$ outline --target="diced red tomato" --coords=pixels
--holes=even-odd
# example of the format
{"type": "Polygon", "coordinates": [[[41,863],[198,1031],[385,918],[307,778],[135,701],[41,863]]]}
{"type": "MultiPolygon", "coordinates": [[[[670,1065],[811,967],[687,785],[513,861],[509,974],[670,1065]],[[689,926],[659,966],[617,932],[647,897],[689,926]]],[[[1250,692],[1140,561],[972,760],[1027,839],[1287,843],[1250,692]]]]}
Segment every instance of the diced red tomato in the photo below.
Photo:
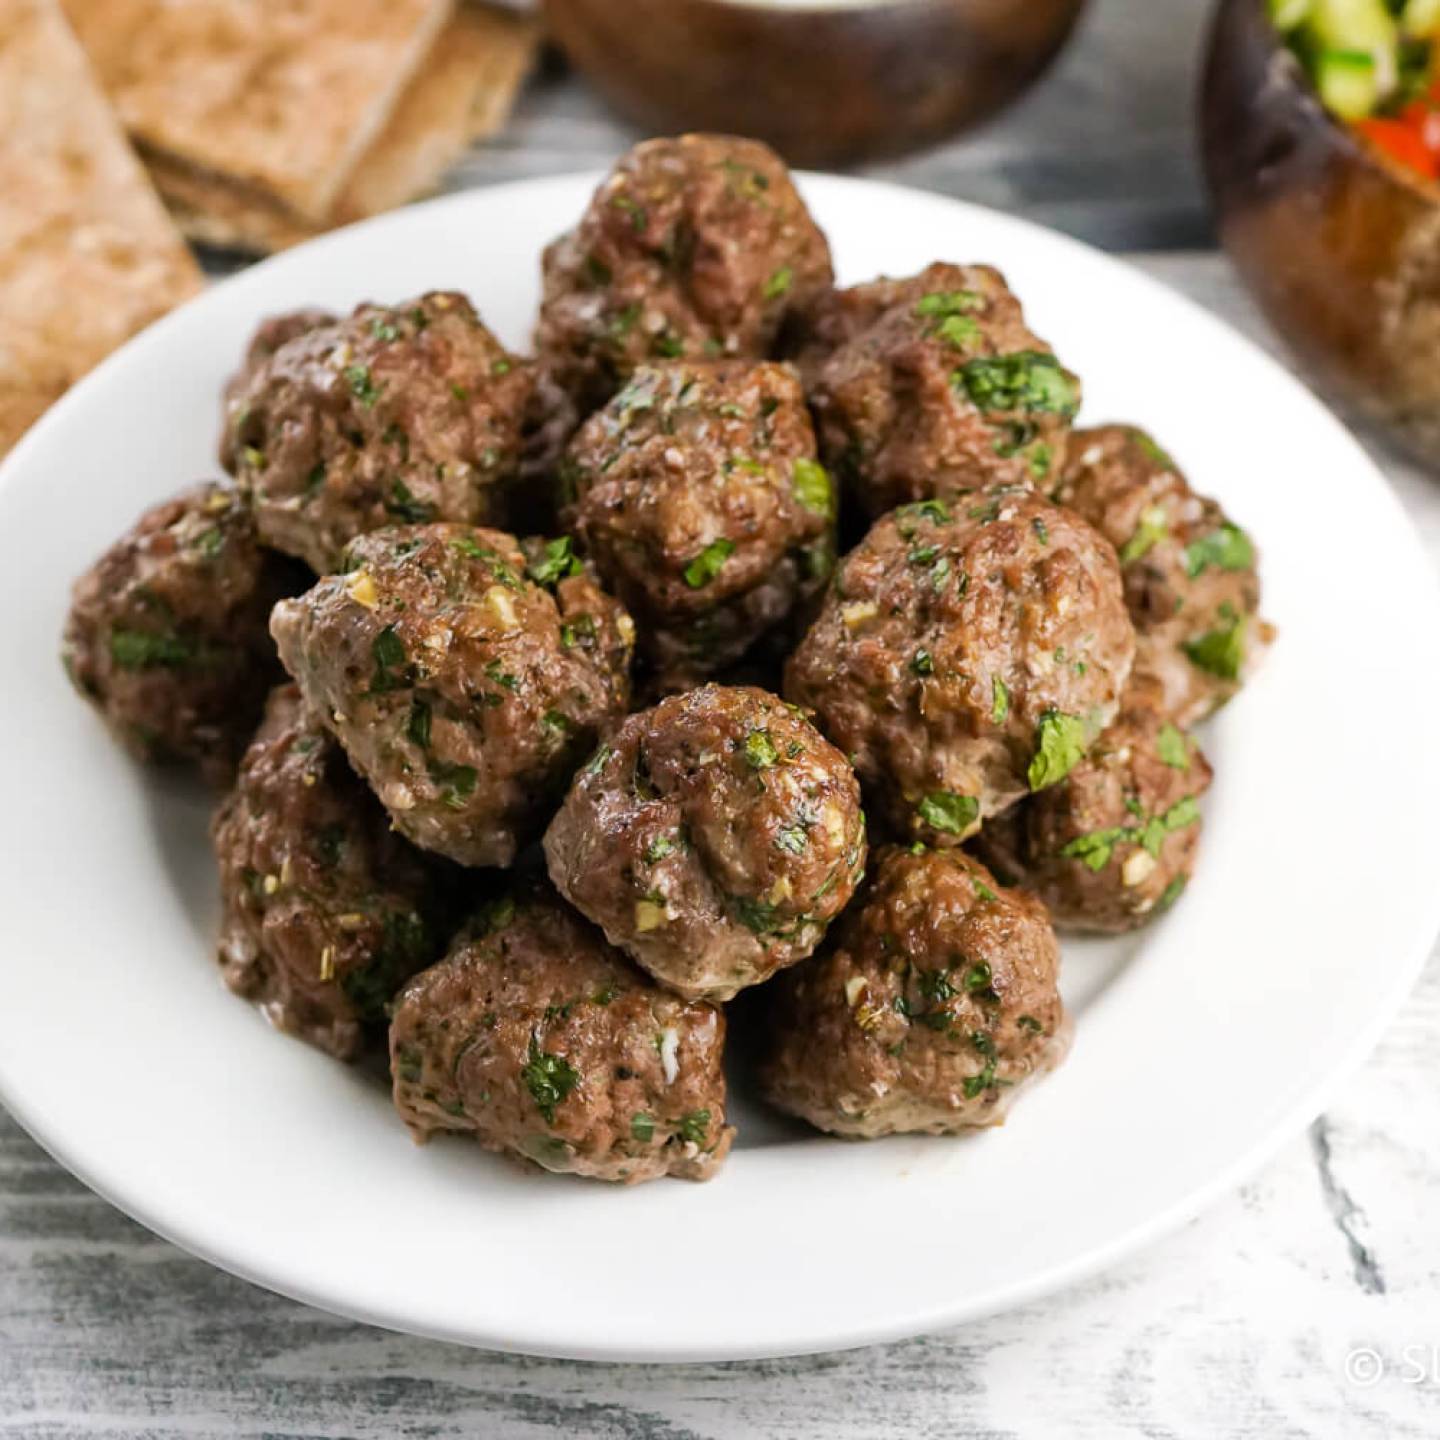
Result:
{"type": "Polygon", "coordinates": [[[1373,145],[1399,163],[1429,178],[1440,178],[1440,151],[1429,148],[1426,131],[1430,129],[1428,116],[1415,125],[1405,115],[1400,118],[1368,118],[1354,122],[1354,129],[1373,145]]]}

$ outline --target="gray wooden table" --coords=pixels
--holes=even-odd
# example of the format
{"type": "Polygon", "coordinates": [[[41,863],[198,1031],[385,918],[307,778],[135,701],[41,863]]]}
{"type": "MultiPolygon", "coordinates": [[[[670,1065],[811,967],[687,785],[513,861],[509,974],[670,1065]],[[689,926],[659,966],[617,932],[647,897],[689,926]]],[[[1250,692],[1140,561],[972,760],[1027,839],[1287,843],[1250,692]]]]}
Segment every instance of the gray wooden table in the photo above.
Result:
{"type": "MultiPolygon", "coordinates": [[[[480,1353],[376,1331],[283,1300],[214,1270],[157,1239],[84,1190],[0,1113],[0,1434],[27,1437],[439,1436],[526,1437],[766,1437],[830,1440],[885,1436],[1086,1437],[1432,1437],[1440,1433],[1440,1236],[1431,1206],[1440,1201],[1440,959],[1372,1057],[1331,1108],[1256,1178],[1177,1235],[1082,1287],[995,1319],[901,1344],[797,1360],[692,1367],[588,1366],[480,1353]]],[[[1212,243],[1193,163],[1189,105],[1205,0],[1099,0],[1065,61],[1034,96],[979,136],[875,172],[1025,214],[1135,256],[1136,262],[1268,344],[1263,328],[1212,243]]],[[[506,136],[469,159],[455,185],[604,165],[631,139],[574,81],[549,73],[528,94],[506,136]]],[[[1440,487],[1377,451],[1436,556],[1440,559],[1440,487]]]]}

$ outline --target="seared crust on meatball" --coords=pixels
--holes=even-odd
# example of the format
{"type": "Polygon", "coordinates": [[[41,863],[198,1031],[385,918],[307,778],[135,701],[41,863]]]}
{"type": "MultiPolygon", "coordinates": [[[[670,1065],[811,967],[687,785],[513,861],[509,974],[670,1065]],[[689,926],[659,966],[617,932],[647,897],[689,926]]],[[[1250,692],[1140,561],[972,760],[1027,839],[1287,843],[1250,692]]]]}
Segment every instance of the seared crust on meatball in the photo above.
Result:
{"type": "Polygon", "coordinates": [[[284,663],[407,839],[468,865],[509,865],[520,846],[535,835],[579,762],[627,707],[633,623],[572,556],[567,539],[537,545],[530,563],[513,536],[453,524],[398,528],[362,537],[351,545],[347,572],[321,579],[308,593],[276,607],[271,626],[284,663]]]}
{"type": "Polygon", "coordinates": [[[867,791],[868,803],[900,833],[935,845],[954,845],[1025,794],[1059,782],[1114,716],[1132,663],[1135,637],[1126,613],[1114,550],[1081,520],[1025,489],[998,489],[905,506],[881,520],[842,562],[819,617],[786,667],[786,697],[815,711],[820,730],[851,759],[867,791]]]}
{"type": "Polygon", "coordinates": [[[549,245],[543,259],[544,292],[536,340],[537,353],[586,411],[606,401],[637,366],[658,358],[765,358],[789,309],[811,301],[833,281],[829,249],[777,154],[757,141],[718,135],[692,134],[647,141],[630,150],[596,192],[578,227],[549,245]]]}
{"type": "Polygon", "coordinates": [[[239,995],[257,1002],[272,1024],[343,1060],[356,1059],[368,1038],[384,1028],[386,1006],[404,981],[439,955],[444,939],[437,881],[430,863],[393,832],[381,806],[349,766],[338,744],[306,709],[297,687],[285,684],[272,692],[261,728],[244,756],[235,786],[216,813],[211,832],[219,865],[222,911],[219,957],[225,982],[239,995]]]}
{"type": "Polygon", "coordinates": [[[280,347],[230,398],[224,451],[233,457],[238,479],[253,495],[257,524],[264,542],[306,560],[319,574],[332,570],[350,539],[384,527],[436,520],[478,524],[505,523],[510,485],[519,469],[534,380],[533,366],[506,353],[460,293],[433,292],[395,306],[361,305],[348,320],[303,331],[280,347]]]}
{"type": "Polygon", "coordinates": [[[254,375],[282,346],[298,336],[320,327],[337,323],[338,319],[332,312],[313,306],[265,317],[256,328],[238,368],[226,383],[223,392],[222,426],[219,449],[220,463],[227,472],[234,473],[240,462],[235,450],[236,433],[232,420],[240,404],[240,398],[254,375]]]}
{"type": "Polygon", "coordinates": [[[1056,502],[1080,514],[1115,546],[1121,561],[1126,598],[1138,637],[1136,672],[1161,686],[1161,707],[1181,725],[1193,724],[1226,703],[1255,669],[1274,632],[1258,615],[1261,596],[1256,546],[1215,501],[1194,493],[1172,458],[1143,430],[1121,424],[1075,432],[1071,441],[1070,461],[1053,490],[1056,502]]]}
{"type": "Polygon", "coordinates": [[[1021,484],[1043,479],[1063,463],[1068,430],[1080,403],[1080,382],[1026,326],[1020,303],[994,268],[936,263],[911,279],[878,281],[837,292],[821,301],[809,317],[801,360],[816,418],[821,457],[872,518],[902,503],[995,484],[1021,484]]]}
{"type": "Polygon", "coordinates": [[[735,662],[764,631],[778,624],[822,586],[833,565],[835,505],[828,476],[816,460],[814,436],[799,379],[789,366],[742,362],[680,363],[640,367],[623,390],[583,426],[570,449],[563,475],[566,492],[562,522],[577,532],[598,568],[639,621],[642,644],[665,685],[702,677],[735,662]]]}
{"type": "Polygon", "coordinates": [[[1059,949],[1040,902],[1020,892],[1004,892],[980,863],[962,852],[890,848],[880,852],[862,895],[819,955],[781,976],[774,987],[769,1048],[760,1069],[761,1089],[775,1106],[833,1134],[865,1138],[900,1132],[946,1134],[1000,1122],[1021,1085],[1063,1059],[1069,1033],[1057,987],[1059,949]]]}
{"type": "Polygon", "coordinates": [[[243,498],[232,487],[204,483],[150,508],[76,583],[62,643],[62,658],[75,688],[94,704],[129,751],[145,761],[193,760],[212,781],[227,782],[257,723],[270,686],[282,676],[266,627],[272,604],[303,582],[298,568],[261,548],[243,498]]]}
{"type": "Polygon", "coordinates": [[[800,714],[763,690],[709,684],[627,718],[580,774],[544,838],[546,857],[556,888],[655,978],[682,995],[722,1000],[809,955],[849,899],[863,871],[866,846],[858,783],[845,760],[800,714]]]}
{"type": "Polygon", "coordinates": [[[484,1148],[520,1156],[548,1170],[631,1184],[667,1175],[703,1181],[715,1174],[735,1134],[725,1123],[724,1014],[715,1006],[670,995],[645,978],[546,887],[526,887],[489,904],[445,959],[411,981],[396,1002],[390,1037],[395,1105],[418,1141],[438,1132],[470,1133],[484,1148]]]}
{"type": "Polygon", "coordinates": [[[1194,739],[1157,711],[1144,692],[1132,689],[1121,714],[1065,779],[985,825],[976,842],[977,851],[1006,883],[1017,883],[1043,900],[1058,928],[1115,933],[1137,928],[1177,900],[1193,872],[1200,841],[1201,819],[1198,801],[1211,784],[1212,769],[1194,739]]]}

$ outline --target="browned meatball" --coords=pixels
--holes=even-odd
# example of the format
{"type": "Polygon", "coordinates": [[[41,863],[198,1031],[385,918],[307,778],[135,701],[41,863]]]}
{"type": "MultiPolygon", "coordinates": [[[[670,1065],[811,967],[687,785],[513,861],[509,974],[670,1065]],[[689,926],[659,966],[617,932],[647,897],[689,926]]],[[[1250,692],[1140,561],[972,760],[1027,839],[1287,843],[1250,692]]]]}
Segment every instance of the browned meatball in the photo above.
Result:
{"type": "Polygon", "coordinates": [[[819,728],[854,762],[872,805],[897,831],[933,844],[954,845],[1025,794],[1059,782],[1116,714],[1133,658],[1134,636],[1125,608],[1114,550],[1080,519],[1028,491],[1000,487],[968,496],[914,503],[883,518],[842,562],[821,614],[787,666],[786,696],[817,711],[819,728]]]}
{"type": "Polygon", "coordinates": [[[222,428],[219,449],[220,463],[225,470],[233,473],[241,462],[235,448],[236,434],[233,418],[241,405],[240,399],[255,373],[284,345],[298,336],[321,327],[337,323],[338,319],[333,313],[319,308],[307,307],[266,317],[257,326],[239,367],[226,383],[223,394],[222,428]]]}
{"type": "Polygon", "coordinates": [[[815,299],[833,280],[827,242],[807,211],[783,162],[763,143],[726,136],[693,134],[644,142],[630,151],[598,189],[578,226],[546,249],[543,265],[544,292],[536,340],[537,352],[587,411],[605,402],[636,367],[654,358],[765,358],[789,309],[815,299]]]}
{"type": "Polygon", "coordinates": [[[866,847],[858,784],[846,761],[801,715],[765,691],[710,684],[627,718],[580,774],[544,839],[551,878],[565,896],[657,979],[680,994],[723,1000],[811,953],[831,920],[844,908],[863,872],[866,847]]]}
{"type": "Polygon", "coordinates": [[[444,1131],[472,1134],[484,1148],[526,1158],[547,1170],[631,1184],[667,1175],[703,1181],[715,1174],[735,1134],[725,1123],[724,1014],[715,1006],[670,995],[652,984],[546,888],[521,888],[489,905],[443,960],[411,981],[396,1002],[390,1037],[395,1104],[418,1141],[444,1131]]]}
{"type": "Polygon", "coordinates": [[[790,366],[738,362],[682,363],[638,369],[624,390],[585,423],[568,452],[564,523],[577,532],[600,571],[637,618],[643,647],[665,684],[703,677],[734,662],[763,634],[819,590],[833,565],[835,505],[828,476],[816,460],[814,437],[799,380],[790,366]]]}
{"type": "Polygon", "coordinates": [[[872,877],[821,953],[778,979],[771,1004],[770,1044],[759,1073],[763,1092],[774,1105],[834,1134],[865,1138],[900,1132],[944,1134],[1001,1122],[1021,1085],[1063,1059],[1069,1032],[1057,986],[1059,951],[1045,910],[1032,896],[1002,890],[979,862],[957,850],[891,849],[879,853],[872,877]]]}
{"type": "Polygon", "coordinates": [[[532,366],[508,354],[482,323],[465,296],[436,291],[395,306],[362,305],[345,321],[306,330],[284,343],[229,399],[224,450],[234,457],[239,480],[253,494],[257,525],[265,542],[304,559],[320,574],[333,569],[350,539],[389,526],[438,520],[485,524],[506,520],[509,484],[518,472],[535,379],[532,366]]]}
{"type": "Polygon", "coordinates": [[[984,826],[976,843],[978,851],[996,873],[1036,894],[1047,905],[1056,926],[1084,931],[1121,932],[1141,925],[1178,899],[1193,871],[1200,840],[1201,819],[1198,799],[1209,787],[1213,772],[1196,742],[1132,688],[1122,713],[1062,782],[1036,795],[984,826]]]}
{"type": "Polygon", "coordinates": [[[625,611],[600,589],[569,552],[568,539],[537,548],[530,562],[512,536],[450,524],[377,531],[352,543],[347,572],[324,578],[305,594],[276,607],[271,626],[286,667],[388,810],[397,829],[416,844],[469,865],[510,865],[519,846],[537,833],[577,765],[628,704],[633,625],[625,611]]]}
{"type": "Polygon", "coordinates": [[[1215,501],[1194,493],[1172,458],[1142,429],[1114,424],[1074,433],[1070,461],[1054,489],[1054,500],[1081,515],[1115,546],[1120,556],[1127,602],[1138,636],[1136,671],[1161,686],[1161,707],[1182,725],[1193,724],[1225,703],[1253,671],[1273,636],[1272,627],[1258,617],[1261,594],[1256,546],[1215,501]]]}
{"type": "Polygon", "coordinates": [[[191,760],[214,780],[227,782],[259,719],[267,691],[282,674],[266,629],[272,604],[302,583],[298,569],[259,547],[250,514],[236,490],[218,484],[204,484],[154,506],[75,583],[61,654],[74,686],[102,713],[119,739],[141,760],[191,760]]]}
{"type": "Polygon", "coordinates": [[[225,981],[235,993],[258,1002],[270,1022],[341,1059],[354,1059],[385,1020],[385,1007],[403,982],[438,956],[444,941],[437,882],[429,862],[392,831],[382,808],[350,768],[338,744],[306,709],[297,687],[288,684],[272,691],[263,723],[242,762],[237,782],[215,815],[212,832],[220,873],[222,912],[219,957],[225,981]]]}
{"type": "Polygon", "coordinates": [[[906,502],[994,484],[1020,484],[1043,479],[1063,463],[1069,427],[1080,403],[1080,382],[1026,326],[1020,304],[993,268],[935,263],[913,279],[877,281],[832,294],[811,313],[801,358],[815,413],[821,456],[872,518],[906,502]]]}

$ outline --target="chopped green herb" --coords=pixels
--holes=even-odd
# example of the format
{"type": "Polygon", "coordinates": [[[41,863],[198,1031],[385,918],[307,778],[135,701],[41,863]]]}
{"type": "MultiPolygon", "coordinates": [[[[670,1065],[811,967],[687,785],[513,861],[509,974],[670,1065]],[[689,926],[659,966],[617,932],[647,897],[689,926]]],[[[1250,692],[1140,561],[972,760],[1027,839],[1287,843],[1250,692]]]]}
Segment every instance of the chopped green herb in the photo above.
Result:
{"type": "Polygon", "coordinates": [[[1084,755],[1087,745],[1085,725],[1081,719],[1052,708],[1044,713],[1037,728],[1036,748],[1028,769],[1028,781],[1031,791],[1038,791],[1064,779],[1084,755]]]}
{"type": "Polygon", "coordinates": [[[785,265],[776,270],[765,283],[761,294],[766,301],[778,298],[786,294],[790,289],[793,282],[793,270],[791,266],[785,265]]]}
{"type": "Polygon", "coordinates": [[[1138,526],[1119,553],[1121,565],[1128,565],[1144,556],[1154,545],[1167,539],[1169,534],[1166,512],[1162,506],[1150,506],[1142,512],[1138,526]]]}
{"type": "Polygon", "coordinates": [[[803,824],[794,824],[780,828],[776,834],[776,845],[789,854],[798,855],[804,852],[808,844],[808,831],[803,824]]]}
{"type": "Polygon", "coordinates": [[[477,781],[477,773],[474,767],[444,762],[433,762],[429,768],[430,777],[443,788],[441,798],[447,808],[458,811],[463,809],[474,792],[477,781]]]}
{"type": "Polygon", "coordinates": [[[1167,909],[1176,901],[1183,892],[1188,882],[1188,877],[1182,874],[1175,877],[1166,887],[1158,901],[1156,907],[1157,912],[1167,909]]]}
{"type": "Polygon", "coordinates": [[[394,324],[382,317],[376,317],[371,319],[369,326],[370,332],[373,337],[383,342],[393,341],[399,338],[400,332],[394,324]]]}
{"type": "Polygon", "coordinates": [[[997,675],[992,678],[992,711],[991,715],[992,723],[998,726],[1004,723],[1008,716],[1010,708],[1010,693],[1005,681],[997,675]]]}
{"type": "Polygon", "coordinates": [[[985,992],[993,992],[993,972],[988,962],[980,961],[972,964],[968,967],[963,978],[963,989],[970,994],[981,994],[985,992]]]}
{"type": "Polygon", "coordinates": [[[702,588],[716,577],[735,548],[734,541],[722,538],[709,543],[686,565],[682,573],[685,583],[692,589],[702,588]]]}
{"type": "Polygon", "coordinates": [[[1162,762],[1171,768],[1182,771],[1188,770],[1190,763],[1189,748],[1184,733],[1172,723],[1166,722],[1161,728],[1157,736],[1157,750],[1162,762]]]}
{"type": "Polygon", "coordinates": [[[1022,1014],[1017,1019],[1017,1025],[1022,1029],[1032,1034],[1038,1034],[1043,1033],[1043,1026],[1039,1020],[1027,1014],[1022,1014]]]}
{"type": "Polygon", "coordinates": [[[666,331],[655,337],[652,343],[652,352],[663,358],[678,358],[684,354],[685,347],[682,339],[666,331]]]}
{"type": "Polygon", "coordinates": [[[980,339],[981,330],[975,319],[965,316],[952,314],[947,316],[934,327],[933,335],[957,350],[963,351],[980,339]]]}
{"type": "Polygon", "coordinates": [[[983,297],[977,292],[966,290],[944,292],[930,292],[922,296],[915,304],[913,312],[917,318],[937,318],[961,315],[980,309],[984,305],[983,297]]]}
{"type": "Polygon", "coordinates": [[[552,586],[562,579],[581,573],[584,566],[574,552],[574,541],[567,535],[545,542],[542,556],[527,563],[527,573],[532,580],[543,585],[552,586]]]}
{"type": "Polygon", "coordinates": [[[620,193],[612,197],[610,203],[616,210],[620,211],[628,216],[632,227],[636,232],[644,231],[648,222],[647,211],[627,195],[620,193]]]}
{"type": "Polygon", "coordinates": [[[224,544],[224,533],[219,527],[212,527],[201,534],[195,542],[195,548],[207,559],[213,558],[219,554],[224,544]]]}
{"type": "Polygon", "coordinates": [[[654,864],[675,852],[679,847],[677,840],[668,834],[661,834],[652,838],[644,852],[644,858],[647,863],[654,864]]]}
{"type": "Polygon", "coordinates": [[[1219,678],[1233,681],[1240,677],[1245,657],[1244,641],[1246,621],[1244,616],[1238,616],[1226,626],[1207,632],[1194,641],[1184,642],[1181,646],[1182,651],[1197,668],[1219,678]]]}
{"type": "Polygon", "coordinates": [[[1053,456],[1050,446],[1043,443],[1036,443],[1031,447],[1027,460],[1028,467],[1033,478],[1037,480],[1044,480],[1050,472],[1053,456]]]}
{"type": "Polygon", "coordinates": [[[384,510],[407,524],[426,524],[434,517],[435,511],[433,506],[416,498],[402,479],[396,479],[392,483],[389,495],[384,502],[384,510]]]}
{"type": "Polygon", "coordinates": [[[932,792],[924,797],[917,808],[920,819],[934,829],[950,834],[963,835],[969,831],[979,816],[979,802],[975,797],[944,792],[932,792]]]}
{"type": "Polygon", "coordinates": [[[1069,418],[1078,411],[1079,395],[1075,382],[1063,369],[1053,355],[1037,351],[1022,351],[1010,354],[975,358],[956,371],[953,378],[956,388],[963,388],[977,408],[986,413],[1016,411],[1056,413],[1069,418]]]}
{"type": "Polygon", "coordinates": [[[768,731],[762,728],[752,730],[748,733],[744,743],[744,753],[751,766],[756,769],[764,769],[775,765],[779,759],[778,751],[768,731]]]}
{"type": "Polygon", "coordinates": [[[834,497],[833,490],[828,473],[822,465],[813,459],[801,458],[794,462],[792,469],[792,490],[800,505],[809,511],[828,517],[833,513],[834,497]]]}
{"type": "Polygon", "coordinates": [[[700,1109],[686,1114],[682,1118],[678,1127],[678,1133],[685,1141],[698,1145],[703,1144],[708,1135],[711,1118],[711,1112],[707,1109],[700,1109]]]}
{"type": "Polygon", "coordinates": [[[949,970],[934,969],[919,971],[917,975],[917,986],[922,996],[933,1004],[942,1004],[954,997],[957,991],[949,982],[949,970]]]}
{"type": "Polygon", "coordinates": [[[1049,541],[1049,533],[1048,528],[1042,518],[1037,516],[1032,520],[1032,527],[1036,536],[1042,545],[1048,545],[1049,541]]]}
{"type": "Polygon", "coordinates": [[[415,744],[424,750],[430,746],[432,716],[431,707],[425,702],[417,700],[412,703],[406,729],[407,737],[415,744]]]}
{"type": "Polygon", "coordinates": [[[653,1117],[643,1112],[637,1112],[631,1118],[631,1134],[633,1139],[641,1143],[649,1143],[654,1136],[655,1124],[653,1117]]]}
{"type": "Polygon", "coordinates": [[[929,651],[923,648],[916,651],[912,657],[909,667],[916,676],[928,676],[934,674],[934,665],[933,658],[929,651]]]}
{"type": "Polygon", "coordinates": [[[491,374],[497,376],[502,376],[509,373],[513,367],[511,361],[507,358],[501,358],[493,362],[491,366],[491,374]]]}
{"type": "Polygon", "coordinates": [[[1139,833],[1132,827],[1111,827],[1077,837],[1066,844],[1059,853],[1062,857],[1079,860],[1093,872],[1101,871],[1111,860],[1115,846],[1120,843],[1136,839],[1139,833]]]}
{"type": "Polygon", "coordinates": [[[1255,559],[1254,548],[1247,534],[1237,526],[1227,523],[1211,533],[1192,542],[1185,550],[1186,570],[1190,578],[1196,578],[1211,566],[1224,571],[1243,571],[1253,566],[1255,559]]]}
{"type": "Polygon", "coordinates": [[[369,368],[362,365],[351,365],[346,368],[343,373],[352,393],[367,410],[374,407],[379,393],[373,383],[369,368]]]}
{"type": "Polygon", "coordinates": [[[159,633],[117,628],[110,632],[109,651],[112,661],[122,669],[133,670],[156,668],[180,669],[195,665],[203,656],[195,643],[172,632],[159,633]]]}
{"type": "Polygon", "coordinates": [[[613,753],[607,745],[601,745],[579,773],[583,776],[590,776],[598,773],[613,753]]]}
{"type": "Polygon", "coordinates": [[[570,717],[562,711],[553,708],[545,711],[542,716],[541,723],[543,729],[553,734],[568,735],[574,727],[570,717]]]}
{"type": "Polygon", "coordinates": [[[972,873],[971,877],[974,890],[982,901],[992,902],[998,899],[996,892],[972,873]]]}
{"type": "Polygon", "coordinates": [[[522,1067],[521,1076],[546,1123],[553,1125],[556,1107],[568,1097],[580,1082],[580,1073],[563,1057],[545,1052],[540,1049],[537,1038],[532,1033],[526,1064],[522,1067]]]}
{"type": "Polygon", "coordinates": [[[383,693],[399,688],[408,683],[408,677],[402,672],[407,662],[407,654],[403,643],[393,625],[388,625],[375,636],[371,647],[375,668],[371,684],[371,693],[383,693]]]}

